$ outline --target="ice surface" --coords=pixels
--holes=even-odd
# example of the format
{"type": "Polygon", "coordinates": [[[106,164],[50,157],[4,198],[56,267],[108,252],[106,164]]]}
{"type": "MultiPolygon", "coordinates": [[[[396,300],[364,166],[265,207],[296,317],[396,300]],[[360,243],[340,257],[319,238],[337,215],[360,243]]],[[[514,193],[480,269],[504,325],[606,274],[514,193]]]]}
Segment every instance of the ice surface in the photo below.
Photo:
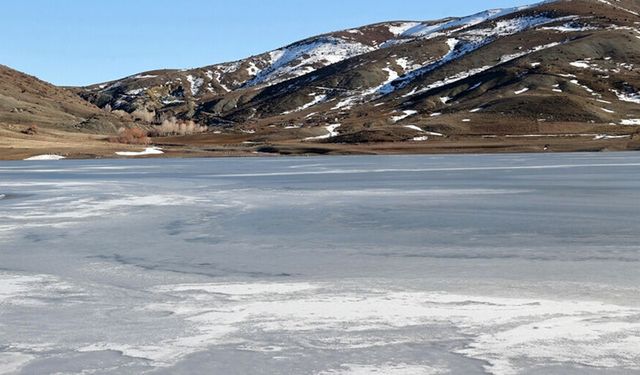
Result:
{"type": "MultiPolygon", "coordinates": [[[[542,374],[632,374],[640,371],[640,289],[638,233],[640,226],[640,153],[601,153],[309,158],[289,158],[61,161],[57,163],[7,162],[0,163],[0,306],[0,373],[37,374],[207,373],[224,374],[542,374]]],[[[583,134],[604,140],[617,135],[583,134]]]]}

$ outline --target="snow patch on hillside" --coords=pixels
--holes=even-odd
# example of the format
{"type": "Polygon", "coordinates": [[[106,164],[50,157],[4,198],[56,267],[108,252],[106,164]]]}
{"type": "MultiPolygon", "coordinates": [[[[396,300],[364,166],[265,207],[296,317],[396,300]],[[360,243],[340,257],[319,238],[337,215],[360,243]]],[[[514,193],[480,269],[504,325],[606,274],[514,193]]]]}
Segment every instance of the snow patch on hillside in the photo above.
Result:
{"type": "Polygon", "coordinates": [[[640,125],[640,119],[625,119],[620,122],[621,125],[640,125]]]}
{"type": "MultiPolygon", "coordinates": [[[[407,97],[430,91],[467,78],[483,72],[495,67],[495,65],[486,65],[481,67],[471,69],[457,73],[442,80],[439,80],[419,89],[416,89],[402,96],[407,97]]],[[[434,69],[443,64],[443,61],[447,62],[451,59],[455,58],[454,56],[467,54],[469,49],[473,50],[477,49],[476,45],[466,45],[458,51],[458,47],[448,55],[450,57],[445,56],[441,62],[434,64],[437,66],[431,66],[423,68],[402,77],[395,83],[397,89],[405,87],[414,79],[434,69]]],[[[550,48],[560,45],[560,43],[555,42],[545,45],[537,46],[529,50],[514,54],[501,57],[500,64],[505,63],[529,54],[550,48]]],[[[393,81],[390,85],[394,85],[393,81]]]]}
{"type": "MultiPolygon", "coordinates": [[[[445,31],[449,34],[463,30],[480,24],[489,21],[537,6],[538,4],[500,9],[492,9],[474,14],[466,17],[458,18],[435,24],[419,24],[409,29],[400,36],[406,38],[432,37],[440,35],[445,31]]],[[[536,22],[528,22],[523,19],[516,19],[517,21],[510,20],[498,22],[495,30],[498,32],[507,32],[508,29],[516,30],[523,27],[528,28],[538,23],[536,22]]]]}
{"type": "Polygon", "coordinates": [[[617,90],[611,90],[615,93],[619,100],[633,103],[640,104],[640,93],[636,92],[621,92],[617,90]]]}
{"type": "MultiPolygon", "coordinates": [[[[404,75],[397,80],[390,83],[379,91],[382,95],[387,94],[405,86],[414,79],[438,68],[452,61],[460,58],[471,52],[492,42],[496,37],[510,35],[541,25],[562,20],[572,19],[576,16],[572,16],[557,18],[551,18],[544,16],[537,17],[521,17],[513,19],[498,21],[495,27],[482,29],[471,30],[464,33],[458,38],[448,38],[446,42],[450,50],[447,54],[437,61],[414,70],[404,75]]],[[[527,51],[502,57],[500,62],[503,63],[531,53],[558,45],[560,43],[551,43],[527,51]]],[[[526,9],[521,7],[505,11],[498,10],[483,12],[484,20],[500,17],[515,10],[526,9]]],[[[480,16],[471,16],[468,21],[470,26],[483,22],[480,16]]]]}
{"type": "Polygon", "coordinates": [[[435,33],[447,30],[454,31],[459,31],[484,22],[510,14],[528,8],[526,7],[514,7],[516,8],[494,9],[485,11],[469,16],[437,24],[427,25],[418,25],[408,30],[402,34],[403,37],[412,38],[429,36],[435,33]]]}
{"type": "Polygon", "coordinates": [[[148,88],[139,88],[137,89],[133,89],[126,92],[125,95],[132,96],[136,96],[140,94],[146,90],[148,88]]]}
{"type": "Polygon", "coordinates": [[[583,69],[588,69],[592,66],[591,65],[589,62],[581,60],[577,60],[579,61],[570,62],[569,65],[571,65],[571,66],[583,69]]]}
{"type": "Polygon", "coordinates": [[[395,23],[391,24],[388,26],[389,32],[390,32],[396,36],[398,36],[404,34],[408,30],[417,26],[420,25],[420,22],[402,22],[400,23],[395,23]]]}
{"type": "Polygon", "coordinates": [[[340,124],[333,124],[325,127],[328,133],[324,135],[313,137],[309,137],[304,139],[307,140],[321,140],[326,139],[340,135],[338,134],[340,133],[336,130],[342,125],[340,124]]]}
{"type": "Polygon", "coordinates": [[[559,26],[555,26],[541,27],[540,30],[552,30],[562,32],[580,32],[585,31],[596,30],[599,28],[592,26],[587,26],[579,24],[575,22],[569,22],[559,26]]]}
{"type": "Polygon", "coordinates": [[[424,132],[425,131],[421,128],[415,125],[404,125],[404,127],[410,129],[415,130],[420,132],[424,132]]]}
{"type": "Polygon", "coordinates": [[[580,87],[593,96],[597,97],[601,97],[602,95],[596,92],[592,89],[589,87],[585,85],[580,83],[578,80],[574,79],[575,80],[570,80],[569,82],[575,85],[580,87]]]}
{"type": "Polygon", "coordinates": [[[195,96],[199,93],[200,89],[204,83],[204,79],[200,78],[197,78],[191,75],[187,75],[186,78],[190,85],[190,90],[193,96],[195,96]]]}
{"type": "Polygon", "coordinates": [[[309,102],[291,111],[287,111],[282,113],[283,114],[288,114],[301,111],[320,103],[326,100],[327,96],[326,94],[319,94],[313,93],[308,95],[314,98],[309,102]]]}
{"type": "Polygon", "coordinates": [[[300,76],[315,71],[318,65],[327,66],[344,60],[351,57],[373,51],[375,48],[353,41],[349,41],[330,36],[326,36],[292,45],[279,50],[274,51],[269,54],[271,61],[270,66],[262,70],[251,80],[245,85],[252,86],[268,83],[276,83],[283,80],[300,76]]]}
{"type": "Polygon", "coordinates": [[[601,140],[620,139],[631,138],[631,135],[615,135],[599,134],[601,135],[596,135],[594,138],[594,140],[601,140]]]}
{"type": "Polygon", "coordinates": [[[421,65],[409,60],[407,57],[396,58],[396,63],[402,68],[405,73],[412,70],[418,69],[421,65]]]}
{"type": "MultiPolygon", "coordinates": [[[[640,14],[636,12],[629,9],[623,7],[619,5],[611,3],[610,1],[604,0],[597,0],[598,2],[609,5],[615,8],[620,9],[636,16],[640,16],[640,14]]],[[[618,2],[621,0],[616,0],[614,1],[618,2]]]]}
{"type": "Polygon", "coordinates": [[[394,123],[402,120],[409,117],[414,115],[418,113],[417,111],[413,110],[407,110],[403,111],[402,115],[394,116],[391,119],[394,123]]]}
{"type": "Polygon", "coordinates": [[[145,75],[137,75],[132,78],[135,79],[146,79],[155,78],[158,76],[156,75],[151,75],[147,74],[145,75]]]}

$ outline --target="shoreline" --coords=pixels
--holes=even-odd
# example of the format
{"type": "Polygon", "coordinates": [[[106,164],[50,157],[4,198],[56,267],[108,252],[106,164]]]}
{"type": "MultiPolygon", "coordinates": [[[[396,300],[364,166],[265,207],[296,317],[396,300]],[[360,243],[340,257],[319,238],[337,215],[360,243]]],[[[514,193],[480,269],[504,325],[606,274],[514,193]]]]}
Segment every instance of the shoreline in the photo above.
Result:
{"type": "Polygon", "coordinates": [[[128,144],[109,142],[107,134],[85,133],[44,127],[35,135],[27,135],[21,132],[22,127],[10,127],[0,126],[0,160],[23,160],[29,158],[47,158],[62,157],[70,159],[167,158],[213,157],[298,156],[329,155],[375,155],[460,154],[526,153],[640,151],[640,127],[609,127],[585,124],[574,124],[561,130],[555,123],[533,133],[514,128],[504,132],[453,133],[416,139],[415,134],[409,132],[400,138],[386,135],[370,139],[330,137],[326,139],[310,141],[303,137],[309,134],[274,131],[268,128],[252,133],[232,131],[221,133],[205,133],[193,135],[153,137],[149,144],[128,144]]]}
{"type": "Polygon", "coordinates": [[[150,144],[138,145],[107,142],[106,135],[71,132],[50,129],[42,130],[39,135],[30,136],[4,130],[0,126],[0,160],[22,160],[30,158],[103,159],[219,157],[254,157],[340,155],[404,155],[526,153],[591,152],[640,151],[640,133],[635,129],[618,129],[606,132],[573,133],[551,132],[532,134],[454,134],[442,137],[430,137],[425,140],[388,140],[364,142],[338,142],[330,139],[312,142],[290,137],[279,138],[271,134],[246,134],[242,133],[206,134],[152,138],[150,144]],[[627,134],[623,137],[619,135],[623,130],[627,134]]]}
{"type": "MultiPolygon", "coordinates": [[[[640,152],[640,148],[630,149],[594,149],[556,150],[515,150],[504,147],[504,149],[495,148],[441,151],[435,150],[424,150],[408,152],[397,151],[389,152],[338,152],[316,153],[278,153],[256,152],[240,152],[233,150],[226,152],[193,152],[185,153],[177,151],[169,151],[162,154],[150,154],[130,156],[123,156],[115,154],[113,156],[82,154],[75,155],[70,153],[65,153],[64,157],[57,159],[44,159],[0,158],[0,162],[13,161],[36,162],[59,162],[81,160],[132,160],[155,159],[213,159],[236,158],[283,158],[330,157],[375,156],[429,156],[478,155],[509,155],[550,154],[619,153],[627,153],[640,152]]],[[[39,156],[42,154],[35,154],[31,157],[39,156]]]]}

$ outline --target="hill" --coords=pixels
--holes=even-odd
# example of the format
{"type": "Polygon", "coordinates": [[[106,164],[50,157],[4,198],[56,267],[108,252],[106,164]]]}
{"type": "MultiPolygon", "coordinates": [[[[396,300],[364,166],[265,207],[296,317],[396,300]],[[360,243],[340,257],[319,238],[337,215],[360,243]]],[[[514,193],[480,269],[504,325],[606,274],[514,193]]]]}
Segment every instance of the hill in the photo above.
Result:
{"type": "MultiPolygon", "coordinates": [[[[155,143],[213,151],[222,146],[241,151],[285,153],[416,152],[446,152],[499,150],[510,151],[637,149],[640,145],[640,15],[640,1],[560,0],[513,8],[489,10],[469,16],[427,21],[392,21],[315,36],[272,51],[238,61],[185,70],[162,70],[140,73],[114,81],[67,90],[51,87],[40,91],[43,97],[64,97],[65,105],[52,112],[52,121],[65,121],[65,116],[88,118],[131,120],[148,129],[166,122],[192,121],[209,129],[205,133],[156,138],[155,143]],[[71,90],[92,105],[70,98],[71,90]]],[[[84,128],[83,122],[72,122],[74,127],[84,128]]],[[[94,125],[92,129],[106,129],[105,125],[94,125]]]]}

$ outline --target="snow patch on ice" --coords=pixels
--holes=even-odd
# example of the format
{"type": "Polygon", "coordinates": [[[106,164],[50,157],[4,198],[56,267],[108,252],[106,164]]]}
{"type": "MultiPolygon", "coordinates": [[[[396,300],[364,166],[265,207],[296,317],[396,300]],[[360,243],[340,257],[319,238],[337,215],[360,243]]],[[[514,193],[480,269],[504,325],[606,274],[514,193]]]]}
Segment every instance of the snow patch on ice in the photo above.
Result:
{"type": "MultiPolygon", "coordinates": [[[[191,325],[193,333],[144,346],[128,346],[109,344],[96,344],[84,350],[94,350],[117,347],[129,355],[147,358],[168,365],[191,353],[202,350],[212,345],[231,344],[239,332],[285,333],[289,335],[339,331],[349,333],[350,341],[341,345],[338,337],[325,344],[318,339],[317,345],[335,348],[357,347],[362,348],[380,345],[377,337],[358,336],[357,332],[387,331],[412,327],[445,324],[451,325],[470,340],[469,344],[457,350],[459,354],[487,362],[486,371],[500,375],[516,374],[520,361],[549,364],[572,362],[579,366],[616,367],[632,370],[640,369],[637,359],[640,354],[640,324],[633,319],[640,311],[636,308],[589,301],[553,300],[534,298],[508,298],[414,291],[366,290],[351,291],[328,285],[275,283],[271,285],[232,284],[228,287],[218,284],[164,285],[153,290],[163,302],[147,305],[149,311],[171,312],[191,325]],[[403,306],[399,310],[389,306],[403,306]],[[160,298],[163,294],[173,298],[160,298]]],[[[392,375],[396,365],[377,365],[392,375]]],[[[244,341],[239,345],[243,348],[260,347],[244,341]]],[[[346,367],[324,371],[348,371],[346,367]]]]}
{"type": "Polygon", "coordinates": [[[0,374],[9,374],[18,372],[22,368],[29,362],[35,358],[35,356],[29,354],[13,352],[2,352],[0,355],[0,374]]]}
{"type": "Polygon", "coordinates": [[[63,293],[72,296],[79,296],[84,294],[84,291],[75,288],[71,285],[53,276],[40,274],[34,275],[0,273],[0,306],[17,305],[38,305],[44,303],[40,301],[44,301],[52,295],[63,293]]]}
{"type": "Polygon", "coordinates": [[[250,298],[255,295],[290,294],[304,291],[308,291],[319,288],[319,285],[300,282],[302,283],[219,283],[205,284],[199,283],[187,284],[183,284],[172,286],[160,286],[155,289],[162,292],[185,292],[208,293],[227,295],[235,299],[241,299],[250,298]]]}
{"type": "Polygon", "coordinates": [[[320,372],[316,375],[437,375],[450,373],[447,369],[440,368],[423,365],[418,365],[402,363],[395,364],[391,363],[384,363],[386,364],[373,365],[351,364],[344,364],[340,366],[340,369],[334,369],[320,372]]]}

